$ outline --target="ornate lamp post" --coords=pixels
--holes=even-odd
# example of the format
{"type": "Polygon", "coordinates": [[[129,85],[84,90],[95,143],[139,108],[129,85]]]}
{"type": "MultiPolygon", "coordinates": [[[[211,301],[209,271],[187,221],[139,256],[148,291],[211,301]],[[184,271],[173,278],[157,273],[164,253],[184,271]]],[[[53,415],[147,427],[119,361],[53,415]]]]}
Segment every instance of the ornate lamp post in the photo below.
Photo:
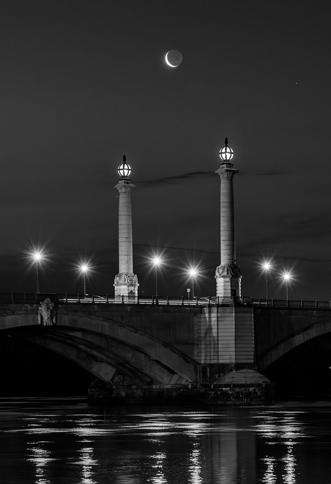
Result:
{"type": "Polygon", "coordinates": [[[155,282],[155,294],[156,300],[158,297],[158,271],[162,264],[163,264],[163,260],[161,256],[157,255],[155,255],[151,260],[153,268],[154,268],[155,282]]]}
{"type": "Polygon", "coordinates": [[[273,265],[271,261],[269,260],[265,260],[261,263],[261,267],[263,274],[264,272],[265,280],[265,294],[266,300],[268,300],[269,294],[269,274],[273,269],[273,265]]]}
{"type": "Polygon", "coordinates": [[[233,176],[239,171],[234,168],[232,161],[234,154],[232,148],[228,146],[228,139],[225,137],[225,146],[219,150],[220,166],[216,172],[220,178],[220,264],[216,269],[216,293],[221,303],[233,304],[234,300],[241,298],[241,281],[242,275],[240,269],[235,260],[234,218],[233,176]]]}
{"type": "Polygon", "coordinates": [[[35,249],[30,255],[32,262],[35,266],[36,276],[36,293],[38,294],[40,293],[39,274],[39,266],[45,259],[45,255],[41,249],[35,249]]]}
{"type": "Polygon", "coordinates": [[[195,294],[195,282],[196,280],[199,275],[199,271],[197,267],[192,266],[188,268],[187,273],[192,282],[192,297],[194,300],[195,294]]]}
{"type": "Polygon", "coordinates": [[[83,293],[84,297],[85,297],[87,293],[86,288],[86,281],[89,270],[90,272],[90,267],[88,263],[86,262],[82,262],[79,267],[79,270],[82,276],[83,280],[83,293]]]}
{"type": "Polygon", "coordinates": [[[286,299],[287,303],[289,299],[289,285],[293,279],[293,275],[290,271],[286,270],[284,270],[281,275],[282,280],[286,287],[286,299]]]}
{"type": "Polygon", "coordinates": [[[131,172],[131,166],[127,163],[125,154],[122,162],[118,167],[119,180],[115,188],[118,190],[119,196],[118,238],[119,244],[119,272],[114,278],[115,297],[134,297],[138,296],[138,278],[133,272],[133,254],[132,231],[131,189],[135,187],[131,182],[130,178],[131,172]]]}

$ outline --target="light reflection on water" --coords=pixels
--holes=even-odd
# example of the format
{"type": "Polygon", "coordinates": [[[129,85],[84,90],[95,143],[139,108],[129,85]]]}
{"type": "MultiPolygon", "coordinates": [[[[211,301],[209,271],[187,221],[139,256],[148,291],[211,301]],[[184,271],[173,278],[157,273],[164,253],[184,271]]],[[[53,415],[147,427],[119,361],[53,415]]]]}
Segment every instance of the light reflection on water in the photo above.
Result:
{"type": "Polygon", "coordinates": [[[80,451],[80,458],[77,464],[81,466],[81,484],[94,484],[97,482],[93,479],[94,473],[94,468],[97,464],[97,460],[93,458],[93,447],[83,447],[80,451]]]}
{"type": "Polygon", "coordinates": [[[199,444],[195,441],[190,457],[190,465],[189,469],[190,477],[190,483],[195,484],[200,484],[203,482],[200,474],[201,472],[201,458],[199,444]]]}
{"type": "Polygon", "coordinates": [[[266,467],[262,482],[270,484],[276,484],[278,472],[281,472],[282,482],[289,484],[295,484],[297,480],[296,470],[297,464],[294,450],[294,446],[300,442],[305,436],[303,425],[299,420],[301,412],[285,412],[277,417],[273,415],[265,415],[265,423],[256,426],[258,431],[267,439],[270,445],[277,444],[278,440],[282,441],[285,454],[277,460],[273,457],[266,457],[264,460],[266,467]]]}
{"type": "Polygon", "coordinates": [[[55,407],[44,402],[39,405],[31,406],[19,412],[15,405],[0,410],[0,484],[16,483],[51,484],[146,484],[233,484],[239,483],[290,484],[326,484],[331,472],[331,443],[329,437],[331,429],[331,406],[322,408],[290,410],[285,407],[265,407],[241,409],[226,409],[183,412],[172,409],[148,412],[110,410],[104,412],[88,408],[85,404],[64,407],[59,404],[55,407]]]}
{"type": "Polygon", "coordinates": [[[43,447],[44,442],[33,442],[28,446],[27,453],[27,461],[33,463],[35,467],[35,484],[51,484],[47,476],[47,466],[49,462],[55,460],[50,457],[50,451],[44,448],[43,447]]]}
{"type": "Polygon", "coordinates": [[[154,484],[165,484],[168,482],[167,481],[164,474],[164,461],[166,458],[166,454],[163,452],[156,452],[155,454],[151,456],[154,462],[150,467],[154,470],[154,474],[151,478],[150,482],[154,484]]]}

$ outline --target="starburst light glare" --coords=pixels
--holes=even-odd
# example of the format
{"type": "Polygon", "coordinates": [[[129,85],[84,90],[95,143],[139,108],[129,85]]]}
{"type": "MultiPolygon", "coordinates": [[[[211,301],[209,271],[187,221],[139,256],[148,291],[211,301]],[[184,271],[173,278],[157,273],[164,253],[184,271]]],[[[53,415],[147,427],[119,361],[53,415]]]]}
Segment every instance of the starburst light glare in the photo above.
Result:
{"type": "Polygon", "coordinates": [[[157,254],[155,254],[151,259],[151,263],[153,267],[154,271],[155,283],[155,293],[156,301],[158,298],[158,270],[161,266],[163,264],[163,260],[161,256],[157,254]]]}
{"type": "Polygon", "coordinates": [[[163,260],[161,256],[157,255],[154,255],[151,260],[153,266],[155,267],[159,267],[163,264],[163,260]]]}
{"type": "Polygon", "coordinates": [[[192,266],[187,269],[187,274],[188,272],[189,277],[195,279],[197,276],[198,278],[199,273],[198,269],[195,267],[192,266]]]}
{"type": "Polygon", "coordinates": [[[88,271],[89,273],[90,267],[88,263],[81,263],[79,267],[80,272],[84,274],[86,274],[88,271]]]}
{"type": "Polygon", "coordinates": [[[91,268],[90,264],[87,262],[81,262],[77,267],[79,271],[82,276],[83,280],[83,292],[84,298],[87,294],[87,288],[86,290],[87,282],[87,276],[91,268]]]}
{"type": "Polygon", "coordinates": [[[46,258],[46,256],[42,249],[38,248],[33,248],[28,254],[32,264],[33,265],[35,266],[36,280],[36,293],[38,294],[40,293],[39,274],[39,267],[41,264],[46,258]]]}
{"type": "Polygon", "coordinates": [[[265,260],[261,263],[261,267],[264,272],[268,272],[272,270],[273,268],[273,266],[270,260],[265,260]]]}
{"type": "Polygon", "coordinates": [[[291,272],[289,271],[283,271],[281,275],[283,281],[286,283],[290,282],[293,278],[293,276],[291,272]]]}
{"type": "Polygon", "coordinates": [[[44,258],[44,253],[39,249],[35,249],[30,255],[31,258],[34,263],[38,263],[42,261],[44,258]]]}

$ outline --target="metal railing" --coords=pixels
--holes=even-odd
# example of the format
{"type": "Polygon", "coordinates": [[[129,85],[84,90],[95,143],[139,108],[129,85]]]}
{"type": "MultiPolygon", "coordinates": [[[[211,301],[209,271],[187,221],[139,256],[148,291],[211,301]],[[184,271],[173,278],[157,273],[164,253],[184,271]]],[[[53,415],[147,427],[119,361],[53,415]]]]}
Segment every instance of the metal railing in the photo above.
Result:
{"type": "Polygon", "coordinates": [[[259,298],[243,297],[242,300],[242,304],[249,306],[272,308],[298,309],[318,309],[331,310],[331,300],[314,300],[316,299],[309,300],[305,300],[301,299],[297,300],[288,300],[284,299],[280,300],[276,299],[263,299],[259,298]]]}
{"type": "Polygon", "coordinates": [[[49,293],[35,294],[37,293],[0,293],[0,305],[15,304],[37,304],[49,297],[54,303],[61,304],[111,304],[122,305],[120,304],[149,305],[189,306],[191,307],[204,305],[208,304],[208,298],[199,298],[189,299],[182,297],[141,297],[119,297],[115,298],[107,295],[93,295],[49,293]]]}
{"type": "Polygon", "coordinates": [[[169,297],[154,297],[156,296],[148,297],[126,297],[124,296],[115,298],[107,296],[81,296],[65,295],[67,296],[57,298],[58,303],[63,304],[103,304],[126,305],[144,305],[175,306],[185,306],[194,307],[208,305],[208,299],[204,300],[199,298],[189,299],[182,297],[183,298],[169,297]]]}
{"type": "MultiPolygon", "coordinates": [[[[188,299],[185,297],[157,297],[153,296],[149,297],[140,296],[136,297],[118,297],[116,298],[105,295],[89,295],[49,293],[38,294],[34,293],[0,293],[0,305],[15,304],[38,304],[48,297],[55,303],[60,304],[101,304],[118,305],[122,304],[143,305],[176,306],[201,307],[210,306],[225,306],[230,305],[223,303],[219,297],[197,297],[193,299],[188,299]]],[[[266,299],[247,297],[243,297],[233,302],[238,306],[243,306],[263,308],[304,309],[310,309],[331,310],[331,300],[290,300],[266,299]]]]}

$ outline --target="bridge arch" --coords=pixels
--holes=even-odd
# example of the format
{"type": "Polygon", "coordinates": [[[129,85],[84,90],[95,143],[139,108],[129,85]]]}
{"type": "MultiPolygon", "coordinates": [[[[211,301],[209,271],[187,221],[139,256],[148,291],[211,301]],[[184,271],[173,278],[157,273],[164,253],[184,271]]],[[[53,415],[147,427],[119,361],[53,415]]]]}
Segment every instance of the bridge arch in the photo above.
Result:
{"type": "Polygon", "coordinates": [[[4,314],[0,314],[0,330],[19,332],[22,338],[37,344],[62,356],[72,361],[102,381],[109,383],[117,373],[125,376],[141,385],[187,385],[195,380],[195,363],[175,349],[171,347],[164,342],[156,340],[152,335],[128,326],[122,321],[113,320],[109,318],[105,319],[96,314],[77,313],[71,316],[67,314],[54,325],[42,327],[37,315],[38,306],[22,307],[12,307],[4,314]]]}
{"type": "Polygon", "coordinates": [[[258,365],[260,370],[266,370],[274,363],[294,349],[314,339],[327,334],[331,334],[331,318],[330,321],[326,321],[316,322],[311,325],[300,332],[289,337],[268,350],[259,360],[258,365]]]}
{"type": "Polygon", "coordinates": [[[105,383],[110,383],[116,371],[116,368],[103,358],[102,355],[98,355],[96,351],[91,351],[83,345],[74,344],[51,334],[43,333],[45,334],[35,334],[32,336],[24,336],[24,340],[28,341],[56,353],[60,356],[72,361],[78,366],[105,383]]]}
{"type": "Polygon", "coordinates": [[[176,375],[176,379],[172,381],[165,381],[163,376],[161,379],[155,377],[151,374],[152,379],[164,384],[181,383],[191,383],[195,378],[195,367],[194,362],[174,348],[155,338],[151,335],[128,326],[123,322],[108,318],[105,320],[93,315],[87,317],[84,315],[71,316],[62,318],[60,322],[56,327],[72,334],[74,332],[79,335],[89,334],[88,338],[94,339],[94,343],[102,346],[111,353],[117,350],[112,343],[114,342],[122,348],[124,353],[128,350],[130,354],[126,354],[126,359],[132,360],[140,368],[143,364],[147,365],[146,370],[153,373],[156,369],[154,365],[158,365],[161,374],[165,368],[171,375],[176,375]]]}

